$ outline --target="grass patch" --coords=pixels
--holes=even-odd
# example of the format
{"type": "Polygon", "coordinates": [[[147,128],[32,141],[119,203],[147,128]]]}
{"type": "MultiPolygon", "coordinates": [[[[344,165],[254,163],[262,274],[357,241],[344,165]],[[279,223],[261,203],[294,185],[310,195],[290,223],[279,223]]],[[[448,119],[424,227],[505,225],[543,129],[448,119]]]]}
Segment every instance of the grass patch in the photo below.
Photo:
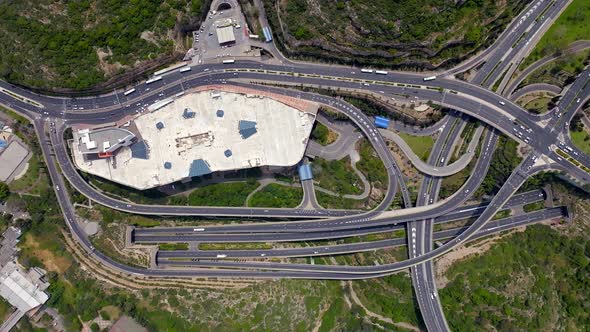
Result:
{"type": "Polygon", "coordinates": [[[30,125],[30,121],[26,118],[15,112],[2,106],[0,106],[0,111],[4,112],[15,120],[21,125],[30,125]]]}
{"type": "Polygon", "coordinates": [[[359,145],[360,160],[356,164],[357,169],[364,174],[372,185],[377,188],[386,189],[388,181],[387,172],[383,163],[373,148],[367,140],[363,138],[359,145]]]}
{"type": "Polygon", "coordinates": [[[511,210],[507,209],[506,210],[502,210],[498,212],[493,216],[492,220],[496,220],[510,217],[511,215],[511,210]]]}
{"type": "Polygon", "coordinates": [[[321,332],[326,332],[333,331],[336,325],[337,317],[341,316],[344,311],[346,310],[343,298],[335,298],[334,300],[323,315],[321,321],[320,327],[318,331],[321,332]]]}
{"type": "Polygon", "coordinates": [[[434,139],[430,136],[415,136],[404,133],[399,133],[399,135],[410,147],[415,154],[424,161],[428,160],[428,158],[434,144],[434,139]]]}
{"type": "Polygon", "coordinates": [[[331,130],[327,126],[317,121],[316,122],[311,134],[312,139],[313,139],[321,145],[326,146],[336,141],[338,137],[337,133],[331,130]]]}
{"type": "Polygon", "coordinates": [[[347,157],[340,160],[333,160],[329,161],[321,158],[316,159],[312,164],[312,169],[314,176],[314,180],[318,182],[319,186],[323,188],[334,192],[341,195],[348,194],[358,194],[362,193],[362,183],[361,181],[352,168],[350,158],[347,157]]]}
{"type": "Polygon", "coordinates": [[[301,202],[303,197],[303,192],[302,188],[296,187],[289,187],[275,183],[271,183],[250,197],[248,202],[248,206],[253,207],[291,208],[298,206],[301,202]]]}
{"type": "Polygon", "coordinates": [[[541,114],[542,114],[548,111],[548,106],[551,101],[551,98],[547,97],[540,97],[532,100],[523,105],[524,108],[534,113],[541,114]]]}
{"type": "Polygon", "coordinates": [[[223,183],[208,185],[197,189],[191,192],[188,197],[188,203],[192,206],[225,206],[232,207],[243,206],[245,205],[247,196],[260,185],[257,181],[248,181],[246,182],[239,182],[223,183]]]}
{"type": "Polygon", "coordinates": [[[523,206],[523,210],[528,213],[529,212],[531,212],[539,210],[544,209],[544,201],[537,201],[539,202],[530,203],[523,206]]]}
{"type": "Polygon", "coordinates": [[[189,244],[187,243],[163,243],[158,245],[160,251],[161,250],[188,250],[189,248],[189,244]]]}
{"type": "Polygon", "coordinates": [[[570,131],[570,135],[573,143],[577,148],[581,150],[586,154],[590,154],[590,136],[586,131],[582,130],[583,131],[570,131]]]}
{"type": "Polygon", "coordinates": [[[359,200],[349,199],[341,197],[336,197],[322,192],[316,191],[316,197],[319,204],[323,207],[329,209],[366,209],[371,208],[365,204],[367,202],[364,200],[359,200]]]}
{"type": "Polygon", "coordinates": [[[201,250],[265,250],[272,249],[274,245],[268,243],[251,242],[253,243],[199,243],[198,248],[201,250]]]}
{"type": "Polygon", "coordinates": [[[586,0],[573,0],[542,37],[537,45],[533,50],[530,55],[524,62],[524,67],[545,56],[557,53],[566,49],[568,45],[577,40],[586,40],[590,39],[590,29],[587,28],[590,26],[590,3],[586,0]]]}

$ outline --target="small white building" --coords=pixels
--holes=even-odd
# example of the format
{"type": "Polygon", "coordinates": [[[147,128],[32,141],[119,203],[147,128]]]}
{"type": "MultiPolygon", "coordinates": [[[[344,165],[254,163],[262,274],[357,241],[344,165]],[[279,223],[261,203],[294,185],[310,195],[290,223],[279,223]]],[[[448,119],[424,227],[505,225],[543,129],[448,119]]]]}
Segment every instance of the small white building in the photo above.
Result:
{"type": "Polygon", "coordinates": [[[221,27],[216,29],[217,37],[219,45],[224,45],[232,43],[234,43],[236,39],[235,38],[234,30],[233,26],[229,26],[221,27]]]}

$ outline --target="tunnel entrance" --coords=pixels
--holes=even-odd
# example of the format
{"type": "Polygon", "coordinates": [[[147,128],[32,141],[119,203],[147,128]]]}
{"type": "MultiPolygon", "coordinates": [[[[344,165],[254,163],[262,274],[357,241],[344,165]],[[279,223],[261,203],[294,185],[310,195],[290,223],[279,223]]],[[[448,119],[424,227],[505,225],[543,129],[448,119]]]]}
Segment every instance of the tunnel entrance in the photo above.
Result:
{"type": "Polygon", "coordinates": [[[223,3],[222,3],[217,7],[217,11],[219,11],[228,10],[232,8],[230,4],[225,2],[223,3]]]}

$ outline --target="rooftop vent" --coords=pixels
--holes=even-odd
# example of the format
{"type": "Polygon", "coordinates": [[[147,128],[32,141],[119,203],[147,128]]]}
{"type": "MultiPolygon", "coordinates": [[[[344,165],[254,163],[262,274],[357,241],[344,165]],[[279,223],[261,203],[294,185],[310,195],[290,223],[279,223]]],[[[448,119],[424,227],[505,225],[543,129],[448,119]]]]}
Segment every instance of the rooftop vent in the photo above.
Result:
{"type": "Polygon", "coordinates": [[[185,108],[183,112],[183,118],[187,119],[192,118],[194,118],[196,113],[194,112],[189,108],[185,108]]]}
{"type": "Polygon", "coordinates": [[[238,126],[239,132],[242,138],[246,139],[257,133],[256,125],[256,121],[240,120],[238,126]]]}

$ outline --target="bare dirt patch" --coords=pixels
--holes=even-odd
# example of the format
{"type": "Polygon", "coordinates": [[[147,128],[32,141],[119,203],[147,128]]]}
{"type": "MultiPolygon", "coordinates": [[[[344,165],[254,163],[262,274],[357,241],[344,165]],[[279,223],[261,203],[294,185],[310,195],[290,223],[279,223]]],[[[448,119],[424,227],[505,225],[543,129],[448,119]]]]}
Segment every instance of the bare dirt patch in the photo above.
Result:
{"type": "Polygon", "coordinates": [[[120,310],[119,308],[115,306],[110,305],[102,308],[101,311],[105,311],[109,316],[111,320],[115,320],[119,318],[120,314],[120,310]]]}
{"type": "Polygon", "coordinates": [[[145,40],[154,44],[159,45],[155,36],[155,33],[152,31],[143,31],[139,37],[145,40]]]}
{"type": "Polygon", "coordinates": [[[53,271],[58,273],[62,273],[66,271],[72,264],[71,260],[65,257],[59,257],[49,250],[40,248],[40,245],[32,235],[28,234],[25,237],[25,246],[29,248],[34,256],[38,258],[45,266],[49,271],[53,271]]]}
{"type": "Polygon", "coordinates": [[[339,135],[338,133],[332,130],[329,130],[328,133],[327,139],[327,143],[328,145],[333,143],[338,139],[339,135]]]}
{"type": "Polygon", "coordinates": [[[117,62],[113,63],[109,63],[107,60],[108,57],[113,55],[111,50],[104,50],[99,48],[96,52],[99,59],[99,63],[98,68],[108,76],[116,75],[121,69],[126,68],[121,63],[117,62]]]}

